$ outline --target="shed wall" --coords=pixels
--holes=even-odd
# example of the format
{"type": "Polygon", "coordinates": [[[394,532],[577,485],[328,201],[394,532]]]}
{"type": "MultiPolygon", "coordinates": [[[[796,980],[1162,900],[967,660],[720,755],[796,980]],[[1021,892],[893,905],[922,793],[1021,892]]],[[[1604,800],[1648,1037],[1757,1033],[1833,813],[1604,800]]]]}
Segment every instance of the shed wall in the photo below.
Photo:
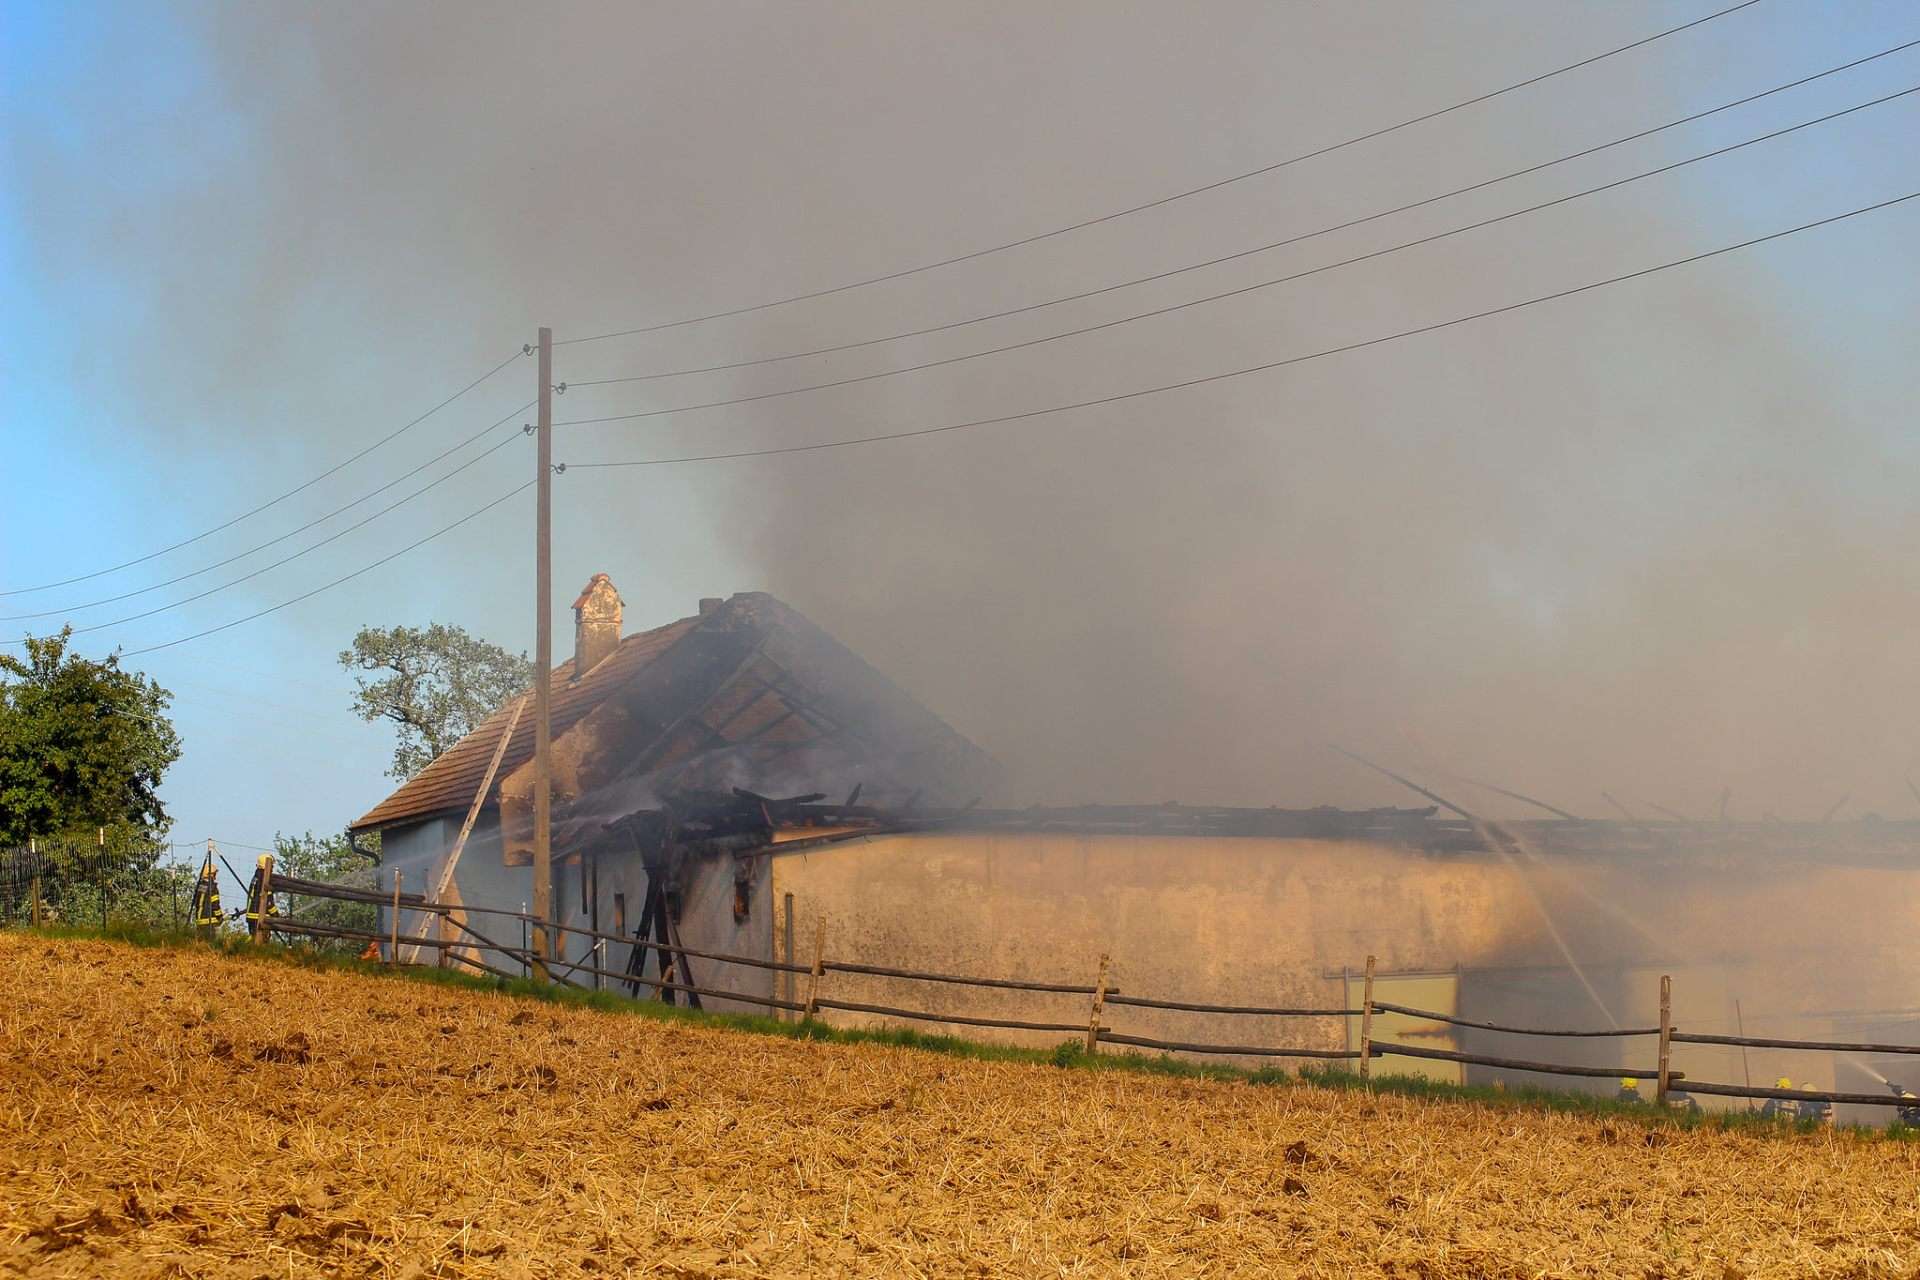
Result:
{"type": "MultiPolygon", "coordinates": [[[[1375,954],[1382,974],[1458,970],[1462,1015],[1546,1029],[1655,1024],[1659,974],[1675,975],[1676,1023],[1695,1030],[1734,1031],[1734,1000],[1742,1000],[1748,1033],[1822,1040],[1856,1021],[1846,1010],[1903,1011],[1920,1005],[1920,916],[1900,868],[1707,865],[1654,870],[1605,858],[1558,855],[1546,864],[1481,855],[1443,856],[1371,844],[1267,838],[956,832],[882,836],[770,855],[773,901],[792,893],[802,960],[809,958],[815,920],[825,920],[827,956],[902,968],[996,977],[1091,983],[1102,952],[1113,956],[1113,981],[1128,994],[1232,1004],[1336,1008],[1344,997],[1343,973],[1375,954]],[[1580,961],[1585,982],[1566,965],[1561,943],[1580,961]]],[[[1085,1025],[1087,999],[831,974],[822,991],[857,1003],[1085,1025]]],[[[1343,1048],[1349,1035],[1339,1018],[1266,1020],[1112,1006],[1104,1021],[1115,1029],[1165,1040],[1343,1048]]],[[[1652,1039],[1519,1038],[1464,1030],[1458,1040],[1467,1052],[1593,1065],[1652,1066],[1652,1039]]],[[[1676,1065],[1698,1080],[1782,1075],[1824,1087],[1836,1079],[1833,1059],[1816,1053],[1737,1053],[1693,1045],[1676,1051],[1676,1065]]],[[[1066,1034],[967,1031],[1038,1044],[1058,1043],[1066,1034]]],[[[1552,1085],[1611,1092],[1618,1082],[1552,1079],[1552,1085]]],[[[1514,1073],[1469,1067],[1468,1082],[1483,1082],[1514,1073]]],[[[837,1022],[873,1021],[863,1015],[829,1014],[837,1022]]]]}
{"type": "MultiPolygon", "coordinates": [[[[1524,892],[1503,866],[1477,858],[1442,860],[1378,845],[1323,841],[1192,836],[956,833],[877,837],[771,856],[774,896],[793,893],[799,937],[810,939],[815,918],[825,919],[827,954],[887,966],[983,976],[1091,984],[1102,953],[1112,956],[1112,980],[1127,994],[1233,1004],[1338,1009],[1345,989],[1341,971],[1375,953],[1384,972],[1450,969],[1465,955],[1486,955],[1531,932],[1524,892]]],[[[1086,997],[1009,992],[833,974],[826,993],[857,1002],[1085,1026],[1086,997]]],[[[1340,1018],[1232,1018],[1115,1006],[1104,1021],[1119,1030],[1160,1039],[1344,1049],[1347,1034],[1340,1018]]],[[[1030,1043],[1057,1043],[1065,1034],[1006,1032],[1005,1037],[1030,1043]]]]}

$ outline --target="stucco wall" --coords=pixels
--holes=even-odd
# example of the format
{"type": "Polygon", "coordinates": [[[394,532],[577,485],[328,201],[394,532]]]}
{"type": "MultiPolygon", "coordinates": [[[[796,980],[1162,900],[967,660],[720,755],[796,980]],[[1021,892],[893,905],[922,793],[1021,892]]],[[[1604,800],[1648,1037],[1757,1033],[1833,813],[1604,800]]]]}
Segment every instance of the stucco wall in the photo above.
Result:
{"type": "MultiPolygon", "coordinates": [[[[766,869],[759,868],[748,888],[746,918],[737,920],[734,913],[734,859],[725,857],[702,860],[690,866],[682,880],[680,935],[684,946],[723,954],[770,958],[775,955],[775,917],[766,869]]],[[[772,971],[694,959],[689,962],[698,986],[712,990],[741,992],[759,996],[776,996],[772,971]]],[[[766,1007],[708,998],[703,1003],[709,1009],[766,1015],[766,1007]]]]}
{"type": "MultiPolygon", "coordinates": [[[[809,959],[815,919],[825,919],[828,956],[898,967],[1000,977],[1091,982],[1102,951],[1113,956],[1113,980],[1129,994],[1234,1003],[1336,1008],[1344,991],[1341,972],[1375,954],[1381,972],[1459,969],[1464,1016],[1547,1027],[1654,1024],[1660,972],[1675,975],[1675,1022],[1695,1030],[1734,1031],[1734,1000],[1741,1000],[1749,1034],[1854,1039],[1843,1011],[1920,1007],[1920,918],[1900,869],[1705,866],[1676,872],[1557,855],[1550,863],[1508,862],[1492,855],[1440,856],[1372,845],[1268,838],[957,833],[875,837],[770,856],[772,899],[793,893],[801,961],[809,959]],[[1583,984],[1567,966],[1546,918],[1586,971],[1583,984]]],[[[1067,1023],[1086,1018],[1086,999],[830,975],[824,993],[859,1002],[1067,1023]]],[[[1116,1029],[1169,1040],[1342,1047],[1348,1034],[1338,1019],[1262,1020],[1115,1007],[1105,1021],[1116,1029]]],[[[1466,1032],[1461,1047],[1480,1053],[1597,1065],[1651,1065],[1651,1040],[1523,1039],[1466,1032]]],[[[1754,1051],[1744,1065],[1760,1083],[1782,1074],[1823,1087],[1837,1079],[1831,1056],[1754,1051]]],[[[1689,1046],[1675,1063],[1695,1077],[1737,1081],[1745,1072],[1736,1053],[1689,1046]]],[[[1032,1043],[1059,1042],[1060,1033],[1005,1034],[1032,1043]]]]}
{"type": "MultiPolygon", "coordinates": [[[[477,821],[455,869],[453,887],[447,899],[463,904],[521,911],[531,899],[531,877],[527,868],[502,865],[496,816],[488,811],[477,821]]],[[[403,893],[428,893],[437,885],[463,819],[448,816],[382,831],[382,864],[376,880],[384,892],[392,890],[394,873],[400,873],[403,893]]],[[[523,946],[523,925],[514,919],[470,911],[464,918],[475,932],[506,947],[523,946]]],[[[436,936],[437,921],[421,912],[401,911],[401,932],[415,936],[436,936]]],[[[479,953],[486,963],[509,973],[522,972],[520,959],[482,948],[479,953]]],[[[387,910],[380,910],[380,932],[390,929],[387,910]]],[[[433,955],[422,954],[422,963],[433,963],[433,955]]],[[[467,938],[456,929],[453,935],[467,938]]]]}
{"type": "MultiPolygon", "coordinates": [[[[1904,868],[1732,863],[1652,866],[1561,851],[1539,861],[1483,855],[1442,856],[1380,845],[1270,838],[954,832],[872,837],[751,858],[747,918],[735,919],[733,857],[695,859],[682,873],[682,940],[695,949],[780,959],[786,894],[793,894],[796,959],[811,959],[816,921],[824,921],[828,956],[896,967],[997,977],[1091,982],[1101,953],[1111,954],[1113,981],[1129,994],[1264,1005],[1338,1007],[1344,971],[1375,955],[1381,972],[1459,971],[1459,1011],[1466,1017],[1547,1028],[1654,1023],[1660,973],[1675,976],[1675,1022],[1684,1029],[1823,1039],[1920,1040],[1920,917],[1904,868]],[[1562,944],[1583,964],[1584,983],[1565,964],[1562,944]]],[[[1086,999],[835,975],[822,988],[827,997],[941,1012],[1084,1024],[1086,999]]],[[[1340,1048],[1350,1035],[1340,1019],[1250,1019],[1113,1007],[1105,1021],[1116,1029],[1163,1039],[1340,1048]]],[[[1875,1088],[1863,1070],[1920,1077],[1904,1060],[1856,1065],[1820,1054],[1679,1047],[1675,1065],[1696,1078],[1875,1088]]],[[[1520,1038],[1461,1031],[1460,1048],[1506,1057],[1643,1068],[1653,1061],[1651,1041],[1520,1038]]],[[[462,902],[516,908],[531,899],[527,869],[503,865],[491,814],[477,827],[456,876],[462,902]]],[[[458,828],[450,818],[388,833],[388,868],[403,866],[408,889],[425,886],[458,828]]],[[[636,859],[607,858],[600,869],[600,928],[613,929],[613,894],[626,894],[628,930],[637,929],[646,886],[636,859]]],[[[767,971],[695,960],[699,986],[785,997],[786,979],[767,971]]],[[[577,868],[561,867],[554,902],[561,920],[583,924],[577,868]]],[[[518,945],[518,923],[474,916],[479,930],[518,945]]],[[[1537,1077],[1525,1082],[1610,1091],[1615,1084],[1537,1077]]],[[[1468,1081],[1526,1080],[1510,1071],[1470,1068],[1468,1081]]],[[[1050,1031],[1005,1037],[1045,1045],[1067,1038],[1050,1031]]],[[[610,945],[605,967],[624,969],[627,949],[610,945]]],[[[834,1022],[874,1020],[830,1011],[834,1022]]]]}
{"type": "MultiPolygon", "coordinates": [[[[885,965],[973,975],[1092,983],[1101,953],[1111,955],[1113,983],[1133,995],[1291,1007],[1339,1008],[1343,966],[1361,967],[1370,951],[1384,970],[1430,970],[1531,939],[1524,893],[1502,867],[1479,858],[1443,860],[1374,845],[1251,838],[956,833],[878,837],[772,856],[772,888],[776,897],[792,892],[805,951],[817,917],[825,920],[828,955],[885,965]]],[[[825,984],[827,993],[859,1002],[1067,1023],[1087,1018],[1087,999],[835,975],[825,984]]],[[[1344,1047],[1346,1035],[1341,1019],[1221,1019],[1172,1011],[1115,1008],[1106,1020],[1117,1029],[1168,1040],[1344,1047]]],[[[1059,1042],[1059,1033],[1005,1033],[1028,1042],[1059,1042]]]]}

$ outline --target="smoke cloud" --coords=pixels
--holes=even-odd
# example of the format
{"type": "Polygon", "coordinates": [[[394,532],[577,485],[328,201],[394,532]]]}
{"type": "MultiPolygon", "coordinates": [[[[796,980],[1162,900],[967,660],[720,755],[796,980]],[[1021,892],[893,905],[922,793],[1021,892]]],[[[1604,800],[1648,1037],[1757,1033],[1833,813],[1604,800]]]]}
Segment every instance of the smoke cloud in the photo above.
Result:
{"type": "MultiPolygon", "coordinates": [[[[1007,764],[1018,800],[1420,804],[1326,749],[1335,741],[1420,769],[1480,776],[1599,817],[1602,791],[1707,817],[1729,787],[1736,815],[1809,818],[1851,792],[1850,812],[1911,813],[1919,678],[1910,423],[1920,369],[1890,334],[1912,332],[1913,213],[1903,211],[1473,325],[1207,387],[920,440],[752,461],[563,476],[557,577],[612,572],[636,624],[690,613],[695,596],[765,588],[806,613],[1007,764]]],[[[67,282],[105,340],[68,370],[96,377],[116,431],[250,479],[301,474],[403,418],[551,322],[563,338],[804,291],[1028,234],[1239,171],[1567,62],[1681,20],[1663,6],[1557,10],[1495,2],[1480,7],[973,5],[958,9],[431,5],[308,14],[223,5],[144,27],[91,12],[102,102],[8,134],[10,181],[40,276],[67,282]]],[[[1913,108],[1900,107],[1448,242],[1102,334],[863,385],[633,423],[562,428],[556,456],[573,463],[821,441],[1017,412],[1308,353],[1633,270],[1896,194],[1913,108]]],[[[1897,9],[1862,5],[1845,20],[1769,5],[1446,120],[1067,238],[816,302],[639,338],[561,347],[560,378],[582,382],[857,340],[1097,286],[1319,227],[1658,123],[1877,48],[1897,9]]],[[[568,391],[561,417],[594,416],[748,395],[1000,345],[1352,255],[1622,175],[1887,91],[1912,65],[1868,71],[1697,129],[1359,230],[1121,294],[925,339],[728,374],[568,391]]],[[[376,617],[301,615],[335,631],[417,608],[523,647],[522,535],[491,524],[354,602],[376,617]]],[[[419,505],[430,529],[525,474],[518,454],[419,505]]],[[[465,415],[477,426],[531,394],[520,368],[465,415]]]]}

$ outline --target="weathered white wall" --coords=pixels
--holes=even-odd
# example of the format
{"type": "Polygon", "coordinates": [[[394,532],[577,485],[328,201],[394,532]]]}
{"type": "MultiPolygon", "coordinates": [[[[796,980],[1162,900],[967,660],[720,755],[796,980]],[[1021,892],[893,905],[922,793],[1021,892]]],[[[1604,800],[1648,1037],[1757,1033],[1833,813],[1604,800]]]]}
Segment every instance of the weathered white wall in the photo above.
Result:
{"type": "MultiPolygon", "coordinates": [[[[1255,838],[954,832],[867,838],[771,856],[773,900],[794,894],[802,961],[809,959],[815,919],[825,919],[828,956],[896,967],[987,976],[1091,983],[1101,952],[1113,956],[1113,980],[1130,994],[1242,1004],[1337,1007],[1343,968],[1360,969],[1371,952],[1382,972],[1460,969],[1463,1015],[1538,1026],[1653,1025],[1660,972],[1675,975],[1675,1021],[1684,1028],[1733,1031],[1733,1000],[1741,999],[1749,1033],[1815,1039],[1852,1038],[1840,1010],[1896,1010],[1920,1005],[1920,916],[1900,868],[1655,868],[1557,855],[1549,865],[1340,842],[1255,838]],[[1572,975],[1544,921],[1549,917],[1588,975],[1594,996],[1572,975]]],[[[1085,1022],[1086,1000],[831,974],[824,992],[859,1002],[1040,1021],[1085,1022]]],[[[1116,1029],[1168,1040],[1343,1047],[1348,1034],[1338,1019],[1235,1018],[1113,1007],[1105,1021],[1116,1029]]],[[[1652,1066],[1652,1041],[1526,1039],[1466,1032],[1463,1048],[1501,1056],[1601,1065],[1652,1066]]],[[[1836,1069],[1829,1055],[1752,1051],[1748,1064],[1757,1083],[1782,1075],[1832,1088],[1836,1069]]],[[[1688,1046],[1676,1063],[1696,1078],[1742,1080],[1738,1053],[1688,1046]]],[[[1029,1043],[1058,1043],[1062,1033],[1004,1033],[1029,1043]]],[[[1514,1073],[1473,1070],[1470,1080],[1514,1073]]]]}
{"type": "MultiPolygon", "coordinates": [[[[800,936],[811,939],[814,919],[825,918],[828,955],[896,967],[985,976],[1092,983],[1102,953],[1112,956],[1112,980],[1130,995],[1290,1007],[1339,1008],[1343,966],[1361,967],[1369,951],[1391,970],[1450,968],[1466,956],[1487,954],[1531,934],[1523,893],[1503,866],[1480,858],[1437,859],[1378,845],[1232,837],[961,833],[870,838],[773,856],[774,894],[794,893],[800,936]]],[[[825,990],[851,1001],[1083,1025],[1090,1011],[1085,997],[986,991],[955,986],[831,975],[825,990]]],[[[1167,1040],[1343,1047],[1347,1035],[1340,1019],[1237,1018],[1115,1007],[1105,1020],[1116,1029],[1167,1040]]],[[[1031,1043],[1059,1042],[1063,1033],[1005,1033],[1031,1043]]]]}

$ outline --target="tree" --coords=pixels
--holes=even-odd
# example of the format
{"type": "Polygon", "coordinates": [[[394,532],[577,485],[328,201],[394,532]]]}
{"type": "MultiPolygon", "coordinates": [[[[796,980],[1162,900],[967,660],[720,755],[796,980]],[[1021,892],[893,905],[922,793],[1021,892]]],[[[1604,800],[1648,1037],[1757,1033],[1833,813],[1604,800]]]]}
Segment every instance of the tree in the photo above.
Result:
{"type": "MultiPolygon", "coordinates": [[[[377,839],[372,852],[358,846],[347,833],[319,837],[310,832],[298,837],[276,834],[274,838],[275,874],[370,889],[375,887],[371,871],[379,862],[377,839]]],[[[299,921],[367,932],[377,930],[379,909],[370,903],[349,902],[330,898],[295,898],[289,904],[289,914],[299,921]]],[[[360,944],[347,940],[313,938],[310,943],[320,950],[360,951],[360,944]]]]}
{"type": "Polygon", "coordinates": [[[389,776],[407,779],[467,734],[507,700],[532,684],[532,664],[524,652],[516,655],[457,628],[435,623],[427,627],[362,628],[338,660],[346,669],[386,674],[374,679],[356,676],[355,712],[366,722],[393,721],[399,734],[389,776]]]}
{"type": "Polygon", "coordinates": [[[18,845],[32,838],[81,835],[91,840],[103,828],[109,841],[159,840],[172,823],[157,793],[165,771],[180,757],[180,740],[165,712],[173,696],[148,677],[121,669],[117,653],[96,661],[68,652],[71,627],[52,637],[25,637],[25,655],[0,654],[0,845],[18,845]]]}

